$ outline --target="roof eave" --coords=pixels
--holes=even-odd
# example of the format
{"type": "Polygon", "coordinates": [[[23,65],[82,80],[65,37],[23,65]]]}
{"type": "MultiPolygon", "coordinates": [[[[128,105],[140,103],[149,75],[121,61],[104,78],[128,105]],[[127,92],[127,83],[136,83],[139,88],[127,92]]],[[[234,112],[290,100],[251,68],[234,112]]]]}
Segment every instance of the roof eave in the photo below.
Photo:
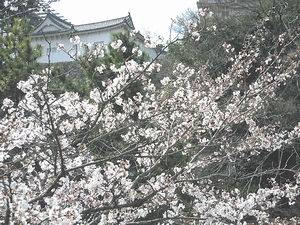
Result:
{"type": "Polygon", "coordinates": [[[45,33],[31,34],[31,37],[33,38],[46,37],[44,36],[48,37],[51,37],[61,35],[66,35],[74,33],[74,30],[72,29],[69,30],[61,32],[49,32],[45,33]]]}

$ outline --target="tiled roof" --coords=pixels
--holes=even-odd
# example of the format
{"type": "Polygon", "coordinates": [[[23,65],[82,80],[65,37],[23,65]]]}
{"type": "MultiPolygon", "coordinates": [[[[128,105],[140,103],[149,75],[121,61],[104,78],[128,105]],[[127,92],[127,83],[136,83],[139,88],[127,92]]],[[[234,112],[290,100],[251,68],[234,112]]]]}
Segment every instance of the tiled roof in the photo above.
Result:
{"type": "Polygon", "coordinates": [[[100,29],[104,29],[120,25],[122,24],[127,25],[132,29],[134,29],[134,27],[130,14],[127,16],[118,18],[104,21],[92,23],[85,24],[79,25],[74,25],[74,27],[75,31],[80,32],[94,30],[100,29]]]}
{"type": "Polygon", "coordinates": [[[49,11],[44,17],[43,21],[37,26],[36,27],[32,33],[32,35],[38,35],[54,33],[63,32],[67,32],[73,29],[73,25],[69,22],[61,18],[55,14],[49,11]],[[51,25],[56,29],[52,30],[45,30],[46,28],[50,26],[51,25]]]}
{"type": "Polygon", "coordinates": [[[98,22],[78,25],[74,25],[56,15],[56,14],[49,11],[44,17],[43,21],[36,27],[32,34],[33,35],[52,34],[66,32],[83,32],[97,30],[105,29],[122,25],[128,26],[130,29],[134,29],[134,27],[132,19],[129,12],[127,16],[109,20],[98,22]],[[50,23],[54,26],[53,30],[49,30],[50,28],[46,30],[50,23]]]}

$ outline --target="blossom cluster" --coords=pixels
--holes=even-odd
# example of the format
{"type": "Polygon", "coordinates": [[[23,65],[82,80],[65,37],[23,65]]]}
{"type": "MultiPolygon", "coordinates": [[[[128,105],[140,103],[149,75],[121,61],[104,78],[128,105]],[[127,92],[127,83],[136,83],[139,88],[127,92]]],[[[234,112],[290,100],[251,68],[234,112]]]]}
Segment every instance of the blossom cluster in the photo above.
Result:
{"type": "MultiPolygon", "coordinates": [[[[158,223],[165,224],[247,224],[247,217],[254,217],[258,224],[279,224],[278,219],[271,218],[267,211],[276,207],[279,201],[285,197],[292,206],[300,192],[299,184],[300,174],[294,170],[294,181],[281,185],[270,179],[270,185],[253,191],[242,192],[236,188],[228,190],[222,188],[222,178],[230,179],[237,174],[236,167],[238,161],[250,160],[260,155],[272,153],[291,145],[299,138],[300,125],[290,129],[283,129],[278,121],[266,124],[260,122],[259,117],[268,105],[269,101],[276,99],[276,90],[285,85],[287,81],[293,77],[299,65],[297,61],[279,62],[280,53],[261,61],[256,71],[256,78],[249,84],[244,83],[244,78],[250,74],[250,68],[263,56],[257,47],[248,45],[233,57],[233,63],[226,73],[213,79],[204,66],[197,70],[180,63],[175,67],[173,72],[162,78],[158,86],[152,80],[152,74],[158,71],[161,65],[154,62],[138,63],[131,58],[119,67],[112,67],[115,77],[103,81],[102,87],[92,89],[87,99],[74,92],[66,92],[56,96],[48,87],[50,79],[49,73],[42,75],[32,75],[28,80],[19,82],[18,87],[25,95],[19,102],[15,103],[9,99],[4,99],[1,109],[5,114],[0,121],[0,209],[7,216],[0,216],[1,223],[9,221],[13,224],[119,224],[126,225],[158,223]],[[124,98],[123,94],[136,80],[140,81],[142,91],[136,93],[131,97],[124,98]],[[246,131],[236,132],[239,125],[246,131]],[[220,165],[217,170],[212,170],[216,165],[220,165]]],[[[112,48],[121,49],[123,42],[117,41],[111,44],[112,48]]],[[[76,45],[81,43],[77,36],[70,41],[76,45]]],[[[99,66],[96,70],[101,74],[106,68],[99,66]]],[[[225,43],[228,53],[233,54],[230,47],[225,43]]],[[[252,174],[249,179],[250,184],[257,174],[252,174]]],[[[205,16],[207,11],[201,11],[200,15],[205,16]]],[[[291,219],[299,222],[299,217],[291,219]]]]}

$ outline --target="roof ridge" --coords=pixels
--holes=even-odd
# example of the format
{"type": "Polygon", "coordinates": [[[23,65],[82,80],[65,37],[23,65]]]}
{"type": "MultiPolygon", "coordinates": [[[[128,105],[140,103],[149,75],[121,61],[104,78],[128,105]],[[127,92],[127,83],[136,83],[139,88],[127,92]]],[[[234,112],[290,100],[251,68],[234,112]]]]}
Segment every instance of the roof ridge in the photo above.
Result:
{"type": "Polygon", "coordinates": [[[46,18],[48,16],[52,16],[59,20],[59,21],[67,24],[71,26],[73,26],[73,24],[65,19],[62,19],[62,18],[58,16],[59,14],[57,13],[58,14],[57,16],[56,14],[50,11],[46,14],[46,18]]]}
{"type": "Polygon", "coordinates": [[[74,24],[74,26],[80,26],[89,25],[101,23],[108,22],[116,20],[123,19],[123,20],[127,18],[128,16],[129,15],[121,17],[120,17],[112,19],[106,20],[95,22],[90,23],[78,24],[74,24]]]}

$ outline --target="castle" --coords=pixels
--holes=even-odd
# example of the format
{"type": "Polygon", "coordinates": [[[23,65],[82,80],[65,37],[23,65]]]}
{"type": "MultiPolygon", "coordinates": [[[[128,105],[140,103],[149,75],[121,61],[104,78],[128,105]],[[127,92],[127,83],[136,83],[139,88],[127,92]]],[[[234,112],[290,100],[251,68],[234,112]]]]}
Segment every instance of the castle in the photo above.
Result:
{"type": "MultiPolygon", "coordinates": [[[[70,42],[70,37],[79,36],[81,41],[84,43],[109,45],[108,44],[112,42],[112,33],[129,32],[135,29],[130,13],[126,16],[109,20],[86,24],[74,25],[51,11],[48,11],[40,24],[36,26],[31,35],[32,43],[33,46],[42,46],[42,55],[38,58],[38,62],[45,63],[70,62],[74,60],[70,55],[72,52],[67,53],[59,50],[59,46],[64,46],[64,49],[74,51],[74,44],[70,42]]],[[[145,48],[143,42],[143,36],[139,34],[135,44],[139,45],[141,50],[148,54],[150,58],[154,58],[157,52],[153,49],[145,48]]]]}

